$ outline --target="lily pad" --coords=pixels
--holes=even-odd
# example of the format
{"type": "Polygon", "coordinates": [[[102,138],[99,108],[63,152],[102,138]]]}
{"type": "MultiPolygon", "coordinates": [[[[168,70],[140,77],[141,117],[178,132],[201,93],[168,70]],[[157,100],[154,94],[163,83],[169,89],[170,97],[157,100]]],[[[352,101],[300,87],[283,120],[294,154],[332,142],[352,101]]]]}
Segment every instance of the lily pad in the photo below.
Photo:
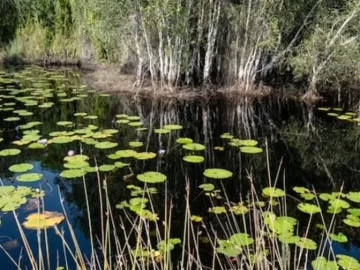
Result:
{"type": "Polygon", "coordinates": [[[35,167],[31,164],[27,163],[19,163],[21,164],[16,164],[9,167],[9,169],[11,172],[20,173],[28,171],[33,169],[35,167]]]}
{"type": "Polygon", "coordinates": [[[213,191],[215,188],[213,184],[209,183],[204,183],[206,184],[202,184],[198,187],[204,190],[205,191],[213,191]]]}
{"type": "Polygon", "coordinates": [[[170,133],[170,130],[164,129],[156,129],[155,128],[154,133],[159,134],[165,134],[170,133]]]}
{"type": "Polygon", "coordinates": [[[224,179],[232,177],[233,173],[227,170],[223,169],[216,168],[212,168],[210,169],[206,169],[203,174],[207,177],[209,178],[218,179],[224,179]]]}
{"type": "Polygon", "coordinates": [[[18,117],[7,117],[9,118],[5,118],[4,121],[11,122],[19,121],[21,119],[18,117]]]}
{"type": "Polygon", "coordinates": [[[113,171],[116,167],[114,165],[108,164],[103,164],[105,165],[101,165],[99,168],[99,171],[106,172],[113,171]]]}
{"type": "Polygon", "coordinates": [[[144,145],[143,142],[135,141],[131,141],[130,143],[129,141],[129,146],[132,147],[136,148],[140,147],[144,145]]]}
{"type": "Polygon", "coordinates": [[[175,124],[171,124],[163,126],[163,129],[170,130],[180,130],[184,127],[183,126],[175,124]]]}
{"type": "Polygon", "coordinates": [[[137,175],[137,179],[140,181],[147,183],[160,183],[166,181],[167,176],[163,174],[158,172],[151,171],[141,174],[137,175]]]}
{"type": "Polygon", "coordinates": [[[342,233],[340,233],[337,235],[333,233],[332,233],[329,235],[332,240],[338,242],[342,243],[346,243],[348,240],[348,238],[342,233]]]}
{"type": "Polygon", "coordinates": [[[264,152],[262,151],[264,150],[258,147],[250,146],[243,146],[245,147],[240,147],[240,151],[244,153],[252,154],[256,154],[264,152]]]}
{"type": "Polygon", "coordinates": [[[201,151],[205,149],[205,146],[201,144],[197,143],[191,143],[187,144],[184,144],[182,147],[187,150],[194,151],[201,151]]]}
{"type": "Polygon", "coordinates": [[[317,205],[306,203],[301,203],[299,204],[298,204],[297,208],[301,211],[308,214],[312,214],[310,215],[321,212],[320,206],[319,208],[317,205]]]}
{"type": "Polygon", "coordinates": [[[115,154],[119,156],[121,158],[127,158],[134,157],[137,153],[136,151],[132,150],[120,150],[115,153],[115,154]]]}
{"type": "Polygon", "coordinates": [[[180,144],[189,144],[193,143],[193,140],[189,138],[179,138],[175,141],[180,144]]]}
{"type": "Polygon", "coordinates": [[[22,174],[17,176],[16,179],[17,181],[22,182],[33,182],[41,180],[43,176],[41,173],[25,173],[27,174],[22,174]]]}
{"type": "Polygon", "coordinates": [[[128,166],[131,164],[120,162],[115,162],[115,164],[114,164],[116,168],[123,168],[128,166]]]}
{"type": "Polygon", "coordinates": [[[70,170],[65,170],[60,173],[60,177],[67,178],[76,178],[83,177],[86,173],[86,171],[81,169],[68,169],[70,170]]]}
{"type": "Polygon", "coordinates": [[[97,144],[96,143],[95,148],[102,149],[108,149],[113,148],[118,146],[118,144],[113,142],[102,142],[97,144]]]}
{"type": "Polygon", "coordinates": [[[0,152],[0,156],[13,156],[17,155],[21,153],[21,150],[17,149],[5,149],[1,151],[0,152]]]}
{"type": "Polygon", "coordinates": [[[281,197],[285,196],[285,191],[281,189],[273,187],[267,187],[263,189],[263,194],[268,197],[281,197]]]}
{"type": "Polygon", "coordinates": [[[26,221],[22,224],[25,228],[34,230],[45,229],[60,224],[65,218],[63,214],[58,212],[53,212],[45,211],[41,213],[33,213],[27,216],[26,221]]]}
{"type": "Polygon", "coordinates": [[[140,153],[136,153],[134,157],[135,158],[140,160],[144,160],[151,159],[156,157],[156,154],[152,152],[138,152],[140,153]]]}
{"type": "Polygon", "coordinates": [[[192,155],[187,156],[183,157],[183,160],[190,163],[200,163],[204,162],[204,157],[202,156],[192,155]]]}

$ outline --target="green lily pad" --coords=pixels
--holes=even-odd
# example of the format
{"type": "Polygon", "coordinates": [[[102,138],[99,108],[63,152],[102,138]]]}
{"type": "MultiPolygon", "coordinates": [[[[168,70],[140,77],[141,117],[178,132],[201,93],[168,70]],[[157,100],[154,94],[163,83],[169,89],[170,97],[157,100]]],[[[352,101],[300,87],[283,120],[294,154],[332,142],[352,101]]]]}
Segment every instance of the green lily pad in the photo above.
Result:
{"type": "Polygon", "coordinates": [[[0,156],[13,156],[17,155],[21,153],[21,150],[17,149],[5,149],[1,151],[0,152],[0,156]]]}
{"type": "Polygon", "coordinates": [[[360,203],[360,192],[350,192],[347,194],[347,198],[351,201],[358,203],[360,203]]]}
{"type": "Polygon", "coordinates": [[[38,143],[39,142],[34,142],[36,143],[32,143],[27,147],[30,149],[43,149],[47,146],[46,145],[38,143]]]}
{"type": "Polygon", "coordinates": [[[127,120],[134,121],[140,120],[140,117],[138,116],[129,116],[128,115],[127,120]]]}
{"type": "Polygon", "coordinates": [[[104,134],[115,134],[119,132],[119,130],[115,129],[106,129],[102,131],[104,134]]]}
{"type": "Polygon", "coordinates": [[[136,151],[132,150],[120,150],[115,153],[115,154],[119,156],[121,158],[127,158],[134,157],[137,153],[136,151]]]}
{"type": "Polygon", "coordinates": [[[58,126],[72,126],[73,124],[73,122],[69,121],[60,121],[56,123],[58,126]]]}
{"type": "Polygon", "coordinates": [[[70,170],[65,170],[60,173],[60,177],[67,178],[78,178],[83,177],[86,173],[86,171],[81,169],[68,169],[70,170]]]}
{"type": "Polygon", "coordinates": [[[263,151],[264,150],[258,147],[250,146],[243,146],[245,147],[240,147],[240,151],[243,153],[254,154],[262,153],[263,151]]]}
{"type": "Polygon", "coordinates": [[[201,144],[197,143],[191,143],[187,144],[184,144],[182,147],[187,150],[194,151],[201,151],[205,149],[205,146],[201,144]]]}
{"type": "Polygon", "coordinates": [[[7,117],[9,118],[5,118],[4,121],[11,122],[19,121],[21,119],[18,117],[7,117]]]}
{"type": "Polygon", "coordinates": [[[140,153],[136,153],[134,157],[135,158],[140,160],[144,160],[151,159],[156,157],[156,154],[152,152],[138,152],[140,153]]]}
{"type": "Polygon", "coordinates": [[[113,171],[116,167],[114,165],[108,164],[103,164],[105,165],[101,165],[99,168],[99,171],[106,172],[113,171]]]}
{"type": "Polygon", "coordinates": [[[73,138],[72,138],[68,136],[58,136],[60,137],[55,137],[48,141],[48,143],[63,144],[65,144],[70,143],[74,141],[73,138]]]}
{"type": "Polygon", "coordinates": [[[33,169],[35,167],[31,164],[27,163],[22,163],[18,164],[15,164],[9,167],[9,170],[12,172],[16,173],[20,173],[28,171],[33,169]]]}
{"type": "Polygon", "coordinates": [[[171,124],[163,126],[163,129],[170,130],[180,130],[184,127],[183,126],[175,124],[171,124]]]}
{"type": "Polygon", "coordinates": [[[189,144],[193,143],[193,140],[189,138],[179,138],[175,141],[180,144],[189,144]]]}
{"type": "Polygon", "coordinates": [[[213,191],[215,188],[213,184],[209,183],[204,183],[206,184],[202,184],[198,187],[204,190],[205,191],[213,191]]]}
{"type": "Polygon", "coordinates": [[[332,240],[335,241],[342,243],[346,243],[348,240],[348,238],[342,233],[340,233],[337,235],[333,233],[332,233],[329,235],[332,240]]]}
{"type": "Polygon", "coordinates": [[[263,194],[268,197],[281,197],[285,196],[285,191],[281,189],[273,187],[267,187],[263,189],[263,194]]]}
{"type": "Polygon", "coordinates": [[[137,175],[137,179],[140,181],[147,183],[160,183],[166,181],[167,176],[163,174],[158,172],[149,171],[142,174],[137,175]]]}
{"type": "Polygon", "coordinates": [[[254,241],[254,239],[249,235],[245,233],[235,233],[237,234],[233,234],[228,240],[230,243],[230,244],[238,246],[247,246],[251,245],[254,241]]]}
{"type": "Polygon", "coordinates": [[[143,125],[143,123],[139,121],[140,122],[129,122],[128,125],[134,127],[138,127],[143,125]]]}
{"type": "Polygon", "coordinates": [[[98,119],[98,116],[94,115],[88,115],[84,117],[85,119],[94,120],[98,119]]]}
{"type": "Polygon", "coordinates": [[[339,269],[337,264],[336,261],[328,261],[326,258],[322,257],[318,257],[313,261],[312,260],[311,264],[314,270],[337,270],[339,269]]]}
{"type": "Polygon", "coordinates": [[[79,113],[75,113],[74,116],[77,117],[83,117],[87,115],[87,113],[81,112],[77,112],[79,113]]]}
{"type": "Polygon", "coordinates": [[[338,265],[343,268],[341,269],[348,270],[355,270],[360,269],[360,263],[354,258],[346,255],[338,254],[337,253],[336,257],[338,260],[338,265]]]}
{"type": "Polygon", "coordinates": [[[123,168],[128,166],[131,164],[120,162],[115,162],[115,164],[114,164],[116,168],[123,168]]]}
{"type": "Polygon", "coordinates": [[[84,168],[89,166],[89,163],[83,160],[78,160],[74,161],[66,162],[64,165],[65,168],[70,169],[79,169],[84,168]]]}
{"type": "Polygon", "coordinates": [[[117,120],[116,123],[121,124],[126,124],[130,122],[130,120],[124,119],[119,119],[121,120],[117,120]]]}
{"type": "Polygon", "coordinates": [[[184,157],[183,156],[183,160],[190,163],[200,163],[204,162],[204,157],[202,156],[193,155],[189,155],[184,157]]]}
{"type": "Polygon", "coordinates": [[[170,130],[164,129],[156,129],[155,128],[154,133],[159,134],[165,134],[170,133],[170,130]]]}
{"type": "Polygon", "coordinates": [[[129,116],[126,114],[120,114],[116,115],[116,118],[126,118],[129,116]]]}
{"type": "Polygon", "coordinates": [[[347,218],[348,219],[344,219],[343,222],[348,225],[352,227],[360,227],[360,220],[354,220],[347,218]]]}
{"type": "Polygon", "coordinates": [[[297,208],[301,211],[308,214],[313,214],[321,212],[321,210],[317,205],[306,203],[302,203],[298,204],[297,208]]]}
{"type": "Polygon", "coordinates": [[[108,149],[113,148],[118,146],[118,143],[110,142],[102,142],[97,144],[96,143],[95,148],[102,149],[108,149]]]}
{"type": "Polygon", "coordinates": [[[27,174],[22,174],[17,176],[16,179],[17,181],[22,182],[33,182],[41,180],[43,176],[41,173],[25,173],[27,174]]]}
{"type": "Polygon", "coordinates": [[[130,143],[129,141],[129,146],[132,147],[136,148],[140,147],[144,145],[143,142],[135,141],[131,141],[130,143]]]}
{"type": "Polygon", "coordinates": [[[210,169],[206,169],[203,174],[207,177],[209,178],[220,179],[224,179],[232,177],[233,173],[227,170],[223,169],[216,168],[212,168],[210,169]]]}
{"type": "Polygon", "coordinates": [[[317,243],[312,240],[308,238],[296,236],[293,236],[291,240],[295,245],[301,248],[311,250],[316,250],[317,248],[317,243]]]}

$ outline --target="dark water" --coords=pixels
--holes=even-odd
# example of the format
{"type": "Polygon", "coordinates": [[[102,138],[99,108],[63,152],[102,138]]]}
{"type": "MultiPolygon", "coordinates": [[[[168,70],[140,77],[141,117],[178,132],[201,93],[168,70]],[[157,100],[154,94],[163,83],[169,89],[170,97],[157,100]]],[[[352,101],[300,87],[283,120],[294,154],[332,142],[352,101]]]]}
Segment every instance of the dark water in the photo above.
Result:
{"type": "MultiPolygon", "coordinates": [[[[58,176],[63,169],[63,159],[70,150],[88,155],[93,166],[95,156],[99,164],[112,163],[106,156],[120,149],[130,149],[128,142],[138,140],[145,143],[141,150],[157,153],[160,149],[165,150],[165,155],[146,161],[131,161],[131,169],[135,175],[147,171],[159,171],[167,175],[167,183],[158,185],[158,195],[154,195],[155,207],[160,216],[164,211],[164,193],[173,200],[173,237],[182,237],[185,202],[186,179],[190,184],[192,213],[207,218],[210,205],[207,196],[200,196],[199,184],[211,182],[224,189],[230,201],[237,202],[249,192],[249,174],[258,190],[269,185],[269,173],[272,179],[279,175],[278,185],[289,190],[294,186],[314,187],[319,192],[339,191],[342,187],[346,192],[360,190],[360,128],[357,123],[342,121],[316,109],[320,107],[340,107],[347,111],[355,110],[357,104],[350,98],[338,103],[333,99],[329,98],[316,105],[310,106],[295,100],[270,97],[254,100],[235,100],[219,98],[181,102],[167,101],[134,100],[122,95],[101,96],[97,93],[87,93],[87,97],[71,102],[60,102],[58,96],[46,99],[55,103],[52,108],[43,109],[36,106],[26,107],[34,115],[23,117],[17,122],[8,122],[3,120],[15,114],[11,111],[0,111],[0,125],[4,141],[0,143],[0,150],[8,148],[18,148],[22,150],[20,155],[9,157],[0,157],[0,176],[4,185],[23,185],[43,189],[46,194],[43,199],[46,210],[63,212],[59,196],[64,199],[64,206],[83,252],[90,254],[89,233],[84,188],[82,179],[66,179],[58,176]],[[50,132],[67,129],[56,125],[58,121],[74,121],[77,126],[90,124],[97,125],[100,129],[115,128],[120,130],[111,140],[119,144],[116,149],[99,150],[91,146],[76,142],[60,145],[49,145],[46,149],[36,150],[29,149],[25,146],[11,146],[11,142],[22,136],[22,131],[16,131],[17,126],[32,121],[41,121],[42,125],[35,127],[45,139],[50,132]],[[181,159],[186,153],[175,141],[179,137],[188,137],[207,146],[204,152],[205,162],[201,164],[188,164],[181,159]],[[228,146],[226,140],[219,138],[225,131],[244,139],[256,139],[265,152],[258,155],[241,154],[238,149],[228,146]],[[32,183],[20,183],[14,179],[17,175],[7,170],[9,166],[23,162],[34,164],[33,172],[41,172],[46,180],[32,183]],[[132,126],[114,124],[115,116],[121,113],[138,116],[149,130],[138,132],[132,126]],[[235,174],[232,178],[221,182],[206,180],[202,174],[205,168],[225,168],[235,174]],[[182,130],[163,135],[155,134],[152,130],[170,123],[183,124],[182,130]],[[96,120],[78,119],[74,115],[77,111],[99,116],[96,120]],[[225,146],[225,151],[214,151],[215,146],[225,146]]],[[[79,72],[71,70],[53,71],[45,76],[41,69],[26,69],[24,76],[17,79],[18,83],[7,84],[4,88],[22,89],[26,88],[63,89],[71,97],[70,90],[84,84],[79,72]],[[63,74],[67,79],[60,80],[52,78],[53,74],[63,74]],[[39,86],[39,81],[48,85],[39,86]]],[[[130,198],[129,190],[125,187],[130,184],[142,185],[134,176],[124,182],[123,178],[132,172],[126,168],[108,173],[101,173],[101,180],[106,178],[111,206],[130,198]]],[[[16,259],[21,255],[23,245],[12,212],[1,212],[0,243],[4,244],[10,240],[19,244],[7,249],[8,253],[16,259]]],[[[86,174],[86,181],[90,206],[91,222],[94,235],[100,235],[101,229],[98,179],[95,174],[86,174]]],[[[65,265],[62,245],[53,229],[47,229],[52,269],[58,264],[65,265]]],[[[346,232],[352,244],[338,244],[334,248],[358,258],[356,233],[359,229],[352,229],[346,232]]],[[[0,250],[1,269],[14,269],[14,265],[4,252],[0,250]]],[[[21,224],[28,214],[38,210],[28,209],[29,202],[17,210],[19,220],[21,224]]],[[[38,247],[36,231],[24,229],[31,247],[38,247]]],[[[71,240],[66,224],[62,223],[65,239],[71,240]]],[[[2,97],[2,103],[16,101],[2,97]]],[[[24,108],[21,103],[16,102],[15,109],[24,108]]],[[[21,265],[27,265],[26,255],[21,265]]],[[[6,96],[8,92],[2,90],[0,93],[6,96]]],[[[34,248],[35,258],[38,251],[34,248]]],[[[7,72],[16,72],[10,68],[7,72]]],[[[69,269],[75,269],[70,263],[69,269]]]]}

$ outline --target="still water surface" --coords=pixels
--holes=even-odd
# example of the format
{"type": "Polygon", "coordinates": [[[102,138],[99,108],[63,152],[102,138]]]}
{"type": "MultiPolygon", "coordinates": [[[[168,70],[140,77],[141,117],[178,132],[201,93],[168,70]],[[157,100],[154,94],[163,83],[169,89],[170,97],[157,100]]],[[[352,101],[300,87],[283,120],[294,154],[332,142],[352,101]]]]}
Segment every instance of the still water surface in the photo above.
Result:
{"type": "MultiPolygon", "coordinates": [[[[360,190],[360,128],[356,122],[343,121],[319,111],[317,107],[337,106],[349,112],[353,107],[351,103],[337,104],[330,98],[315,106],[309,106],[299,101],[269,97],[258,100],[234,100],[219,98],[181,102],[169,101],[134,100],[122,95],[103,95],[87,88],[80,73],[74,70],[45,70],[34,67],[21,69],[5,68],[2,78],[11,78],[10,82],[2,81],[0,118],[1,136],[0,149],[16,148],[22,151],[19,155],[0,157],[0,176],[4,185],[28,186],[46,191],[43,198],[45,210],[62,212],[64,208],[74,229],[82,250],[86,254],[90,254],[89,231],[83,182],[81,178],[69,179],[58,176],[64,169],[64,159],[71,150],[77,154],[82,153],[90,157],[90,165],[95,166],[94,157],[98,165],[115,163],[106,156],[122,149],[131,149],[128,142],[139,141],[145,143],[136,151],[160,153],[156,158],[144,161],[125,159],[131,166],[100,174],[101,180],[106,179],[110,202],[113,206],[130,198],[129,184],[142,186],[135,176],[146,171],[159,171],[168,176],[165,184],[157,184],[158,194],[154,196],[155,206],[160,214],[164,211],[163,196],[167,189],[167,197],[173,199],[173,237],[181,237],[185,205],[184,193],[186,181],[190,183],[192,213],[207,218],[210,205],[208,197],[200,195],[199,185],[206,182],[215,183],[226,191],[230,201],[239,201],[240,196],[247,197],[249,189],[249,175],[258,190],[269,185],[268,174],[273,179],[279,174],[278,186],[289,190],[295,186],[313,187],[319,192],[329,192],[343,188],[346,192],[360,190]],[[118,143],[115,149],[97,149],[92,145],[75,141],[64,144],[50,144],[43,149],[29,149],[26,145],[18,146],[11,143],[24,137],[24,130],[17,127],[38,120],[41,124],[30,129],[38,129],[41,138],[51,139],[50,133],[57,131],[69,131],[93,125],[101,129],[115,129],[119,131],[107,140],[118,143]],[[199,164],[190,164],[183,161],[186,152],[175,140],[180,137],[187,137],[206,146],[202,154],[206,161],[199,164]],[[256,139],[264,152],[256,155],[241,153],[238,148],[230,146],[221,135],[227,132],[240,139],[256,139]],[[25,183],[16,180],[18,173],[12,173],[8,169],[12,164],[31,163],[35,167],[30,171],[43,174],[41,181],[25,183]],[[216,181],[210,181],[203,176],[204,168],[224,168],[234,173],[233,178],[222,181],[222,186],[216,181]],[[139,131],[134,127],[116,122],[120,113],[138,117],[147,130],[139,131]],[[167,124],[181,124],[183,129],[166,134],[155,134],[154,130],[167,124]],[[34,114],[22,117],[18,121],[4,121],[9,117],[17,116],[13,111],[3,108],[24,109],[34,114]],[[14,98],[20,96],[32,96],[38,102],[34,105],[25,105],[14,98]],[[81,111],[98,118],[90,119],[73,116],[81,111]],[[58,126],[58,121],[73,121],[72,127],[58,126]],[[42,108],[37,105],[53,102],[48,108],[42,108]],[[215,147],[224,147],[223,151],[215,150],[215,147]]],[[[25,251],[12,212],[1,212],[0,242],[11,256],[17,258],[25,251]]],[[[95,173],[87,173],[86,177],[92,226],[94,235],[99,235],[101,230],[98,181],[95,173]]],[[[52,266],[65,265],[63,253],[64,248],[53,229],[48,229],[51,262],[52,266]]],[[[360,259],[356,230],[347,232],[352,244],[336,244],[335,249],[360,259]]],[[[20,223],[24,222],[26,216],[37,211],[33,198],[16,210],[20,223]]],[[[36,258],[38,244],[36,231],[24,229],[36,258]]],[[[1,269],[13,269],[14,265],[4,252],[0,250],[1,269]]],[[[69,231],[63,222],[58,228],[63,228],[65,238],[70,240],[69,231]]],[[[21,264],[27,265],[26,256],[21,264]]]]}

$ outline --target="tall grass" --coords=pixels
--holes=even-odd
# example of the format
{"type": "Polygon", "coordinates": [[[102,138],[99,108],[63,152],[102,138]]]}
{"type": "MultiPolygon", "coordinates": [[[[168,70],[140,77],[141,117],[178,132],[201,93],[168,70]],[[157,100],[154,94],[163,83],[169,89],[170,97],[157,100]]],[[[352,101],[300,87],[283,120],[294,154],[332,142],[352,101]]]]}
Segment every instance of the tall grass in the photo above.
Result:
{"type": "MultiPolygon", "coordinates": [[[[83,178],[88,224],[90,231],[91,252],[90,257],[83,252],[73,226],[66,211],[60,189],[58,192],[67,229],[70,234],[70,240],[65,238],[64,231],[58,226],[53,227],[63,246],[63,250],[59,251],[59,256],[64,258],[65,263],[62,267],[69,269],[69,265],[75,264],[78,269],[210,269],[283,269],[306,269],[311,260],[309,250],[304,246],[291,246],[278,239],[269,219],[269,212],[278,216],[288,216],[289,212],[288,197],[269,197],[270,204],[259,207],[264,201],[260,198],[261,194],[255,187],[253,178],[250,174],[248,178],[251,187],[245,199],[240,196],[239,201],[254,206],[248,208],[248,213],[238,214],[230,208],[236,204],[230,201],[222,184],[224,204],[228,212],[219,214],[213,214],[212,218],[205,218],[195,219],[191,210],[191,193],[196,191],[190,189],[189,179],[185,179],[186,183],[184,193],[185,207],[183,211],[183,232],[176,232],[172,229],[173,207],[175,203],[167,191],[163,194],[164,200],[164,213],[156,213],[156,207],[153,195],[147,189],[146,185],[141,198],[148,199],[148,208],[151,213],[151,218],[139,209],[135,212],[125,208],[116,213],[110,202],[106,177],[103,180],[98,172],[98,189],[100,200],[100,218],[101,235],[93,235],[92,220],[89,198],[87,196],[87,185],[85,177],[83,178]],[[245,233],[254,239],[254,244],[234,246],[236,250],[241,251],[238,255],[226,256],[219,252],[219,243],[237,233],[245,233]],[[181,239],[171,238],[175,235],[182,235],[181,239]],[[177,253],[175,257],[171,257],[173,253],[177,253]]],[[[46,230],[38,230],[38,242],[37,247],[30,243],[14,210],[14,215],[19,233],[23,242],[25,253],[31,264],[26,266],[36,270],[55,269],[50,263],[49,246],[46,230]],[[39,252],[37,257],[33,254],[36,247],[39,252]]],[[[317,250],[317,256],[323,256],[329,259],[335,257],[329,235],[333,232],[335,224],[334,217],[328,223],[321,214],[321,220],[325,232],[322,236],[317,250]]],[[[315,220],[311,214],[304,230],[298,225],[296,234],[302,237],[308,237],[315,220]]],[[[4,248],[0,246],[17,268],[22,269],[21,258],[12,258],[4,248]]],[[[281,178],[285,181],[285,177],[281,177],[279,169],[275,179],[270,179],[269,173],[269,186],[277,185],[281,178]]],[[[44,202],[40,199],[38,212],[45,211],[44,202]]],[[[209,196],[212,207],[217,206],[218,201],[209,196]]]]}

